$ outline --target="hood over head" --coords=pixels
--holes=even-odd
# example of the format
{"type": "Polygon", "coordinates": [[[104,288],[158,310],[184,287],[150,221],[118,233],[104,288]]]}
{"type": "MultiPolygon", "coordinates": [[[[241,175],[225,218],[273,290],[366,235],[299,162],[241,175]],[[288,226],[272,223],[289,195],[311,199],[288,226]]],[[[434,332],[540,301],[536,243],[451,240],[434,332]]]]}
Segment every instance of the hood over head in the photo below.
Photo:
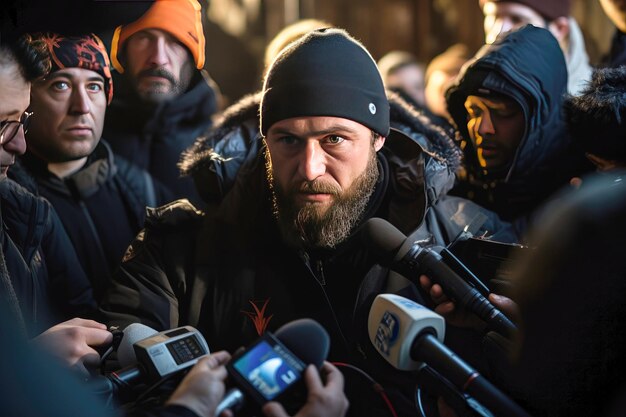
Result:
{"type": "Polygon", "coordinates": [[[448,109],[465,143],[464,153],[468,170],[481,176],[476,154],[467,129],[467,113],[464,104],[469,95],[504,95],[515,100],[523,110],[525,119],[525,132],[506,177],[506,181],[516,179],[544,164],[569,145],[569,139],[566,134],[561,109],[566,92],[567,82],[567,70],[564,56],[555,37],[547,30],[528,25],[501,38],[490,45],[485,45],[472,60],[465,65],[454,84],[446,92],[448,109]]]}

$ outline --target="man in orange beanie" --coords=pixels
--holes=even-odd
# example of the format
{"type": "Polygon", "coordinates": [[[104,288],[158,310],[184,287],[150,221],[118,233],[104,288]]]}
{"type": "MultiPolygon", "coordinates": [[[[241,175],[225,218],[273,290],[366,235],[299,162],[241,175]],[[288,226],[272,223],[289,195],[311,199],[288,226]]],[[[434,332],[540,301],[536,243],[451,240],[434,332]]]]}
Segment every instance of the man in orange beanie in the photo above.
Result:
{"type": "Polygon", "coordinates": [[[571,6],[571,0],[478,0],[485,17],[484,21],[485,39],[487,44],[493,43],[498,35],[529,24],[549,30],[557,39],[566,59],[568,74],[567,92],[577,96],[591,78],[591,68],[585,46],[585,42],[581,31],[576,21],[570,16],[571,6]]]}
{"type": "Polygon", "coordinates": [[[121,76],[119,84],[120,88],[107,114],[104,135],[109,138],[114,152],[149,172],[172,191],[177,198],[187,198],[195,202],[200,203],[191,179],[181,179],[177,165],[181,153],[193,143],[195,139],[211,125],[211,116],[216,110],[216,96],[212,81],[203,69],[205,58],[205,42],[201,21],[201,6],[197,0],[156,0],[146,12],[137,21],[116,28],[111,45],[111,63],[121,76]]]}

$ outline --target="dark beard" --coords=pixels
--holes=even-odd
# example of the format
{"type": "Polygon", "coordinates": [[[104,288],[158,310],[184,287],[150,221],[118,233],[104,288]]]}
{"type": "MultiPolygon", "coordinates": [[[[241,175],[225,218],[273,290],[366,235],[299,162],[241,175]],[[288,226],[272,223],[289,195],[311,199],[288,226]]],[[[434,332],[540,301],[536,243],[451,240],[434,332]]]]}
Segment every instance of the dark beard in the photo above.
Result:
{"type": "Polygon", "coordinates": [[[379,173],[375,150],[372,146],[366,169],[344,193],[334,187],[334,186],[318,180],[303,183],[299,189],[286,191],[281,189],[273,179],[269,156],[266,151],[266,165],[268,181],[271,185],[274,211],[282,236],[288,245],[300,248],[334,248],[348,237],[355,226],[359,223],[374,190],[379,173]],[[294,202],[294,196],[299,191],[308,191],[328,193],[334,196],[333,202],[324,213],[317,204],[307,204],[301,207],[297,207],[294,202]]]}
{"type": "Polygon", "coordinates": [[[140,78],[143,76],[159,76],[167,79],[170,83],[170,88],[164,92],[160,87],[153,87],[140,91],[135,90],[140,99],[144,102],[150,105],[155,105],[162,102],[168,101],[182,94],[188,89],[193,73],[193,66],[187,61],[181,69],[180,79],[177,79],[173,73],[163,68],[152,68],[141,71],[136,77],[131,78],[136,90],[140,78]]]}

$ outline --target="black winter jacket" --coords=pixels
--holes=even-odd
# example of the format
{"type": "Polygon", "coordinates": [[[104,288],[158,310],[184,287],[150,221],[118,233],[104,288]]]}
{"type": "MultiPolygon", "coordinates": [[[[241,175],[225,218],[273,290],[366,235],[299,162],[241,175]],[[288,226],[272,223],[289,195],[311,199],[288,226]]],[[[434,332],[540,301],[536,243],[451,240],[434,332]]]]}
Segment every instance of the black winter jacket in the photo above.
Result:
{"type": "Polygon", "coordinates": [[[496,212],[504,219],[510,221],[519,219],[520,234],[526,229],[525,219],[556,190],[567,184],[572,177],[580,174],[588,168],[583,155],[573,146],[567,131],[561,109],[567,85],[567,70],[563,54],[554,37],[547,31],[529,25],[481,49],[471,63],[466,65],[455,83],[447,92],[448,109],[458,128],[464,143],[465,165],[467,176],[452,193],[470,198],[477,203],[496,212]],[[525,116],[525,132],[506,177],[496,180],[485,175],[476,158],[476,153],[467,129],[467,114],[464,103],[468,95],[479,93],[480,89],[502,94],[512,98],[521,106],[525,116]]]}
{"type": "MultiPolygon", "coordinates": [[[[394,291],[419,299],[416,288],[401,276],[388,274],[361,242],[358,231],[334,250],[298,251],[284,245],[274,221],[269,191],[265,176],[264,149],[258,140],[246,135],[254,130],[243,117],[242,124],[228,117],[248,114],[256,105],[253,98],[246,108],[226,112],[227,117],[215,131],[221,138],[213,136],[199,140],[183,165],[201,181],[209,177],[205,171],[227,173],[228,187],[218,187],[223,193],[216,209],[205,215],[182,200],[149,212],[145,230],[131,246],[110,290],[103,300],[102,307],[111,324],[123,325],[139,321],[157,329],[165,329],[184,324],[193,325],[202,331],[212,349],[232,350],[249,343],[265,330],[274,330],[295,318],[310,317],[320,322],[331,335],[331,360],[350,362],[365,369],[391,390],[394,401],[405,414],[412,413],[415,381],[411,376],[396,371],[381,359],[368,341],[366,325],[369,308],[376,294],[387,291],[394,291]],[[218,156],[213,148],[216,143],[241,150],[241,155],[218,156]]],[[[394,113],[395,127],[405,129],[412,137],[393,131],[378,155],[380,176],[363,218],[383,217],[407,234],[422,226],[416,235],[425,240],[449,242],[481,209],[466,200],[444,196],[453,181],[454,161],[459,159],[451,140],[397,103],[394,113]],[[430,152],[424,151],[418,142],[429,144],[430,152]]],[[[375,399],[353,403],[353,413],[374,416],[382,404],[375,399]]],[[[362,382],[347,385],[360,395],[371,390],[362,382]]],[[[505,226],[493,216],[485,227],[497,231],[505,226]]]]}
{"type": "Polygon", "coordinates": [[[86,271],[94,289],[95,296],[99,299],[119,264],[126,248],[143,226],[145,218],[146,206],[155,207],[171,201],[172,195],[164,186],[153,180],[147,172],[138,168],[119,157],[114,155],[106,142],[100,141],[96,148],[88,158],[86,164],[78,171],[62,179],[48,171],[47,164],[29,152],[21,160],[21,165],[28,172],[21,176],[16,168],[11,175],[34,193],[46,198],[52,204],[59,216],[73,244],[82,267],[86,271]]]}
{"type": "MultiPolygon", "coordinates": [[[[53,325],[76,316],[89,318],[95,316],[96,305],[89,282],[79,263],[71,243],[59,219],[49,203],[43,199],[35,196],[10,179],[0,180],[0,200],[2,224],[0,231],[0,242],[6,264],[6,271],[0,271],[3,275],[7,273],[26,325],[26,332],[29,337],[33,337],[53,325]]],[[[3,297],[8,295],[5,287],[3,297]]]]}
{"type": "Polygon", "coordinates": [[[209,128],[212,124],[211,116],[217,111],[215,91],[210,86],[210,79],[199,71],[192,81],[192,86],[182,95],[155,107],[142,102],[128,87],[122,90],[129,92],[124,95],[120,94],[116,96],[107,110],[103,136],[108,139],[114,152],[130,162],[147,171],[156,179],[171,190],[175,198],[187,198],[199,206],[203,203],[197,194],[192,180],[188,178],[181,178],[177,164],[183,151],[193,144],[196,138],[209,128]]]}

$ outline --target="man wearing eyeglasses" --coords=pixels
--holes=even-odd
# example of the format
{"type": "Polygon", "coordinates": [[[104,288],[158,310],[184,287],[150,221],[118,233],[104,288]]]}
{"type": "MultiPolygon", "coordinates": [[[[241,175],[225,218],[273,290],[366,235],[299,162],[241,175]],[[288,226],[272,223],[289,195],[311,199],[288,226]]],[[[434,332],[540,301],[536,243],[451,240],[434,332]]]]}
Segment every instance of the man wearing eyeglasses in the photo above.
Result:
{"type": "Polygon", "coordinates": [[[2,224],[0,231],[0,302],[10,311],[11,319],[26,336],[32,338],[66,363],[84,371],[98,355],[92,347],[111,341],[111,335],[104,325],[91,320],[75,318],[94,316],[95,305],[90,284],[79,264],[72,246],[56,214],[48,202],[33,195],[7,177],[7,172],[17,156],[26,152],[25,134],[31,114],[25,112],[29,104],[31,82],[45,73],[46,63],[25,38],[18,42],[0,45],[0,201],[2,224]]]}
{"type": "MultiPolygon", "coordinates": [[[[12,92],[16,93],[13,100],[9,102],[14,101],[17,105],[16,109],[7,108],[7,111],[3,111],[1,116],[3,120],[0,124],[0,176],[2,179],[6,178],[8,168],[15,162],[15,155],[19,155],[24,153],[26,148],[24,133],[27,127],[31,113],[25,112],[19,114],[23,101],[28,102],[29,98],[28,94],[29,88],[25,88],[27,84],[18,78],[16,85],[5,84],[6,78],[11,75],[9,71],[2,71],[0,77],[7,88],[4,88],[0,95],[3,104],[7,103],[5,98],[8,98],[12,92]]],[[[3,110],[7,106],[3,105],[3,110]]]]}

